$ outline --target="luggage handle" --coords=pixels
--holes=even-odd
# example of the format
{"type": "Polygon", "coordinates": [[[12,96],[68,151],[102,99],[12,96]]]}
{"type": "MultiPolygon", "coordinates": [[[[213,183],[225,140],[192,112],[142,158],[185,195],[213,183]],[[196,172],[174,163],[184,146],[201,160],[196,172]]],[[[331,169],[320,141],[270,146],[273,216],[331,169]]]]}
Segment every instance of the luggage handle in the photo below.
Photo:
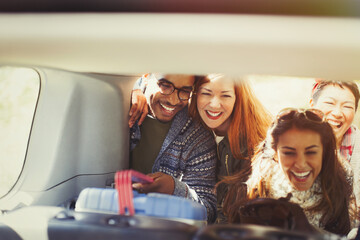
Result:
{"type": "Polygon", "coordinates": [[[124,214],[128,213],[128,215],[133,216],[135,213],[133,201],[132,182],[146,183],[150,183],[154,182],[152,178],[134,170],[124,170],[122,171],[117,171],[115,175],[115,187],[118,193],[118,198],[119,212],[117,212],[121,215],[126,215],[124,214]]]}

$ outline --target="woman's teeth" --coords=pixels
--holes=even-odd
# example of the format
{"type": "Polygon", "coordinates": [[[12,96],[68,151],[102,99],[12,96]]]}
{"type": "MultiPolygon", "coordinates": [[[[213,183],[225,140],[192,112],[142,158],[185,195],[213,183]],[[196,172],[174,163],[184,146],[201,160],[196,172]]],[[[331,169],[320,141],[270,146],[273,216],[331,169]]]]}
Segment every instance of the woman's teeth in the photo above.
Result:
{"type": "Polygon", "coordinates": [[[171,112],[174,111],[175,108],[168,107],[164,105],[161,103],[160,102],[161,107],[162,107],[167,111],[171,112]]]}
{"type": "Polygon", "coordinates": [[[305,178],[309,175],[311,171],[304,172],[298,173],[300,172],[294,172],[292,171],[293,174],[298,178],[305,178]]]}
{"type": "Polygon", "coordinates": [[[211,116],[216,117],[220,115],[222,113],[220,112],[215,112],[205,111],[211,116]]]}
{"type": "Polygon", "coordinates": [[[336,128],[340,128],[342,126],[342,122],[330,120],[329,119],[327,120],[330,125],[336,128]]]}

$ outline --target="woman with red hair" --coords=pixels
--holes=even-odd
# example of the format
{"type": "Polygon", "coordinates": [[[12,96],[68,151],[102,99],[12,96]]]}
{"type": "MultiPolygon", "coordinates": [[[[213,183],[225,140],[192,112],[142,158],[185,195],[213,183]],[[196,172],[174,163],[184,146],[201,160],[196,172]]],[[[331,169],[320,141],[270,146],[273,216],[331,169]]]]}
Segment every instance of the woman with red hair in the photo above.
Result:
{"type": "MultiPolygon", "coordinates": [[[[217,169],[217,177],[219,181],[224,177],[232,175],[244,169],[250,169],[251,162],[250,161],[256,147],[266,136],[266,131],[271,122],[271,116],[256,97],[248,83],[241,79],[221,74],[210,74],[202,78],[195,83],[194,92],[189,108],[189,112],[191,116],[213,132],[218,144],[218,153],[219,159],[217,169]]],[[[225,185],[221,185],[217,188],[218,208],[218,217],[217,222],[222,222],[226,221],[223,216],[222,209],[223,199],[227,191],[225,185]]]]}

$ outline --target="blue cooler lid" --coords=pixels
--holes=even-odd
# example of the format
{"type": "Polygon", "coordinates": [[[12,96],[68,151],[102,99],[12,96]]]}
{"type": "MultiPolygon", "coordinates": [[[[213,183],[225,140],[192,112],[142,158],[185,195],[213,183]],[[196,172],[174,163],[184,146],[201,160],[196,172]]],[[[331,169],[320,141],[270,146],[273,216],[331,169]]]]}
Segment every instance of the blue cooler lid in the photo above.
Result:
{"type": "Polygon", "coordinates": [[[169,218],[182,218],[194,220],[199,220],[206,221],[207,217],[206,208],[201,204],[188,199],[176,196],[165,194],[158,193],[140,194],[134,191],[134,201],[135,213],[142,215],[162,217],[169,218]]]}
{"type": "MultiPolygon", "coordinates": [[[[133,191],[133,199],[135,211],[135,214],[167,218],[180,218],[194,220],[206,221],[207,219],[206,207],[201,204],[185,198],[166,194],[157,193],[141,194],[136,191],[133,191]]],[[[118,194],[116,189],[88,188],[82,190],[76,203],[76,210],[82,210],[87,209],[102,212],[107,212],[118,213],[119,208],[118,205],[118,194]]]]}

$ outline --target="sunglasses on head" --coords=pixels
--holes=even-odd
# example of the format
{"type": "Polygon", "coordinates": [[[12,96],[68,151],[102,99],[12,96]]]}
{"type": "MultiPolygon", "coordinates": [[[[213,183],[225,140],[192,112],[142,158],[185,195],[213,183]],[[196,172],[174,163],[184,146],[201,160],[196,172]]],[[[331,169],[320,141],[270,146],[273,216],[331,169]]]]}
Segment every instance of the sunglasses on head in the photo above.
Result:
{"type": "Polygon", "coordinates": [[[327,120],[323,112],[317,109],[312,108],[308,109],[298,108],[285,108],[279,112],[276,118],[276,121],[279,122],[286,121],[290,121],[297,117],[299,117],[303,114],[304,118],[312,122],[318,123],[322,123],[327,120]]]}

